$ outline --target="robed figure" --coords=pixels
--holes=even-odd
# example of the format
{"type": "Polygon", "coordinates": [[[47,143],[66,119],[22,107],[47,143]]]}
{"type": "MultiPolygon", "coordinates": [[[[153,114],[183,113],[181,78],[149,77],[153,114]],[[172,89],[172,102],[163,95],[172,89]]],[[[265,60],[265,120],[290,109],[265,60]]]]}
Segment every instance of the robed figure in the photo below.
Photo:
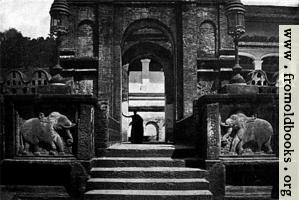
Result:
{"type": "Polygon", "coordinates": [[[123,114],[123,116],[128,118],[132,118],[131,126],[131,140],[130,138],[131,143],[137,144],[141,144],[143,140],[143,132],[144,134],[143,125],[143,119],[139,114],[138,116],[137,111],[134,111],[134,114],[129,116],[127,116],[123,114]]]}

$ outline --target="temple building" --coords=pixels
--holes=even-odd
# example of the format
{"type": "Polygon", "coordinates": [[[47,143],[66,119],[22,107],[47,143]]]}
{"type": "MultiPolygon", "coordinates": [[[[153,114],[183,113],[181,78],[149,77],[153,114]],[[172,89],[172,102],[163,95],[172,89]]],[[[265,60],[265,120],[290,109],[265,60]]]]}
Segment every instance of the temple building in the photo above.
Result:
{"type": "Polygon", "coordinates": [[[279,24],[299,24],[299,7],[245,5],[238,0],[54,0],[49,12],[51,16],[51,33],[57,40],[58,61],[56,66],[34,66],[30,69],[11,70],[5,71],[0,80],[0,91],[1,187],[6,199],[87,199],[140,199],[278,199],[278,98],[279,42],[278,38],[279,24]],[[143,144],[131,144],[133,120],[122,115],[132,115],[135,110],[143,119],[143,144]],[[252,142],[238,135],[244,126],[252,131],[252,142]],[[262,133],[264,139],[260,139],[257,133],[262,133]]]}

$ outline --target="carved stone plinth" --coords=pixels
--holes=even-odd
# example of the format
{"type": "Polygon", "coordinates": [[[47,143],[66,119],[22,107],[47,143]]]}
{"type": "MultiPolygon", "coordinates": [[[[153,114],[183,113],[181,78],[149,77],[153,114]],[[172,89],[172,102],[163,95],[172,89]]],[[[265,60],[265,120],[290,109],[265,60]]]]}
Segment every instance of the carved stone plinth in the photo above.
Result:
{"type": "Polygon", "coordinates": [[[5,111],[6,115],[5,122],[5,150],[6,153],[5,158],[10,158],[26,156],[58,156],[67,157],[72,156],[79,159],[87,160],[93,157],[94,153],[94,125],[94,106],[97,102],[93,97],[85,95],[9,95],[5,96],[5,111]],[[50,116],[52,116],[54,110],[54,113],[58,113],[68,121],[63,125],[60,124],[62,118],[57,118],[58,123],[51,124],[50,116]],[[41,133],[33,133],[40,136],[36,137],[39,141],[32,141],[29,136],[24,137],[28,133],[32,134],[35,130],[41,133]],[[27,145],[30,154],[23,154],[18,150],[24,150],[21,146],[25,147],[27,145]],[[27,127],[33,127],[34,131],[27,130],[27,127]],[[31,154],[35,152],[40,152],[40,154],[31,154]],[[64,131],[65,127],[70,131],[64,131]],[[29,125],[24,126],[25,122],[29,125]],[[50,134],[51,130],[54,134],[50,134]],[[52,153],[49,151],[55,151],[52,153]]]}
{"type": "Polygon", "coordinates": [[[248,190],[254,189],[258,186],[262,186],[265,190],[256,190],[255,193],[260,194],[260,192],[269,192],[269,188],[273,189],[268,195],[275,197],[277,192],[278,172],[278,95],[273,93],[263,94],[254,93],[248,94],[224,94],[206,95],[199,98],[194,104],[194,115],[197,137],[198,154],[205,159],[205,164],[206,168],[209,172],[208,178],[210,183],[210,188],[214,195],[215,199],[223,199],[229,196],[231,190],[243,188],[244,190],[240,197],[248,195],[248,190]],[[232,152],[232,144],[239,130],[242,136],[253,134],[254,138],[249,140],[242,138],[236,143],[236,151],[232,152]],[[243,152],[239,151],[242,139],[244,140],[243,152]],[[250,143],[257,148],[251,148],[251,146],[245,146],[250,143]],[[260,136],[266,136],[262,142],[260,136]],[[237,186],[234,188],[227,188],[231,185],[237,186]],[[243,185],[250,186],[244,189],[243,185]],[[231,137],[227,137],[225,141],[225,135],[231,137]],[[270,181],[269,176],[273,176],[270,181]],[[238,121],[235,120],[237,115],[238,121]]]}
{"type": "Polygon", "coordinates": [[[5,119],[4,123],[5,128],[3,137],[5,141],[4,146],[5,153],[4,158],[0,164],[1,174],[6,176],[1,178],[2,184],[7,185],[60,185],[67,186],[66,191],[73,196],[79,196],[83,194],[88,176],[86,172],[90,170],[90,161],[94,154],[94,108],[97,102],[96,98],[89,95],[59,95],[41,94],[37,95],[4,95],[5,119]]]}

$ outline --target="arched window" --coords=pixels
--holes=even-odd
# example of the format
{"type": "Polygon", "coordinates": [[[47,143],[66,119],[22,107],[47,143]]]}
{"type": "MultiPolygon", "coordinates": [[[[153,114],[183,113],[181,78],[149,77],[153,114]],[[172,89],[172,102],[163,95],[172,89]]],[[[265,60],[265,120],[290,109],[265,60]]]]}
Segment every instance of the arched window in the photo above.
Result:
{"type": "Polygon", "coordinates": [[[93,44],[94,46],[93,39],[93,23],[87,19],[79,24],[78,31],[78,53],[79,57],[93,57],[93,51],[94,49],[93,44]]]}
{"type": "Polygon", "coordinates": [[[156,122],[150,121],[151,122],[147,122],[146,125],[145,129],[144,136],[148,137],[149,141],[157,141],[159,138],[159,128],[156,122]]]}
{"type": "Polygon", "coordinates": [[[216,41],[215,39],[216,33],[214,24],[212,22],[206,21],[201,24],[199,28],[199,38],[200,36],[199,43],[198,57],[208,56],[212,57],[215,55],[216,45],[216,41]]]}
{"type": "Polygon", "coordinates": [[[26,88],[27,82],[24,80],[26,75],[21,72],[16,70],[13,70],[8,73],[6,77],[6,81],[4,83],[4,87],[6,88],[6,92],[10,94],[23,94],[27,93],[27,88],[25,92],[25,90],[22,89],[25,88],[26,88]]]}

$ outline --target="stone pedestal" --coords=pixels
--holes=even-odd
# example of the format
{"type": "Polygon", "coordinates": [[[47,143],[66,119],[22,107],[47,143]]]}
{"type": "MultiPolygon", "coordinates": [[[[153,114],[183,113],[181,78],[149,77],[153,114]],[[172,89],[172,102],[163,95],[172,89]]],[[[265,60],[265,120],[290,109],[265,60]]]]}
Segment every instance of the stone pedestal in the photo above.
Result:
{"type": "Polygon", "coordinates": [[[60,185],[65,186],[69,194],[74,195],[81,195],[85,190],[85,186],[88,176],[86,172],[90,170],[90,161],[94,156],[94,110],[97,100],[93,97],[89,95],[60,95],[41,94],[37,95],[4,95],[5,115],[4,147],[5,151],[4,158],[1,162],[0,167],[2,176],[1,180],[3,185],[11,184],[16,185],[60,185]],[[64,153],[55,152],[55,148],[50,151],[52,147],[48,145],[39,143],[37,146],[40,154],[35,154],[31,146],[27,154],[20,153],[25,141],[20,132],[22,124],[27,120],[33,118],[41,120],[41,123],[47,124],[47,116],[53,112],[58,112],[66,116],[71,122],[77,125],[69,129],[73,139],[72,145],[67,145],[63,133],[60,136],[64,143],[64,153]],[[40,118],[40,113],[44,113],[45,118],[40,118]]]}
{"type": "MultiPolygon", "coordinates": [[[[237,94],[225,94],[207,95],[203,96],[194,102],[194,117],[196,121],[197,139],[197,146],[200,155],[206,162],[206,167],[209,172],[209,180],[211,184],[211,190],[215,196],[215,199],[222,199],[231,195],[231,190],[240,190],[238,194],[246,196],[250,190],[255,195],[259,195],[263,192],[269,191],[269,188],[273,188],[268,195],[273,196],[277,195],[278,173],[278,94],[259,94],[254,92],[249,94],[239,94],[237,91],[237,94]],[[248,117],[249,121],[248,123],[252,122],[256,119],[262,119],[270,123],[273,129],[273,133],[271,141],[271,146],[274,153],[256,152],[246,152],[242,154],[238,152],[232,152],[224,150],[223,137],[227,132],[227,127],[223,126],[228,118],[232,115],[237,113],[242,113],[248,117]],[[257,189],[259,186],[266,189],[263,191],[257,189]],[[275,181],[270,181],[270,177],[275,179],[275,181]]],[[[233,86],[228,88],[234,90],[233,86]]],[[[266,148],[262,148],[264,151],[266,148]]]]}

